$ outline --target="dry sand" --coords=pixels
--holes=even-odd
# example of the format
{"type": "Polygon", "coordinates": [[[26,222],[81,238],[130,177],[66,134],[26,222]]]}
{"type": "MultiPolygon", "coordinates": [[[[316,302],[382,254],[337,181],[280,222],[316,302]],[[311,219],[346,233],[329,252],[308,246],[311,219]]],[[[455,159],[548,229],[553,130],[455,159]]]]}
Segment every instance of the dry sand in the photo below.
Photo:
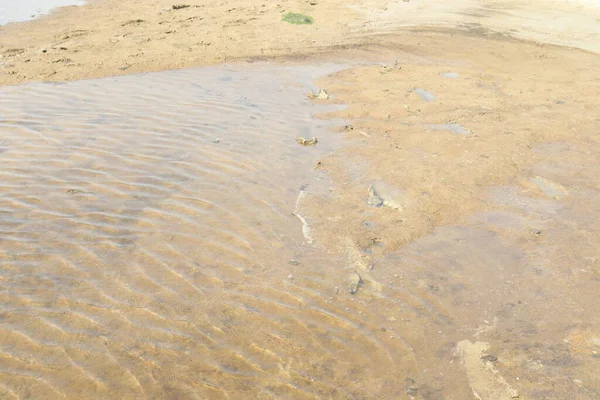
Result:
{"type": "Polygon", "coordinates": [[[286,0],[274,2],[230,0],[221,2],[189,1],[190,7],[174,10],[172,2],[161,0],[151,2],[141,1],[94,0],[81,7],[64,7],[38,20],[0,26],[0,85],[14,84],[34,80],[70,80],[196,66],[240,59],[263,59],[268,57],[327,53],[331,50],[379,43],[380,35],[403,29],[442,28],[531,39],[595,51],[600,50],[599,25],[599,8],[591,3],[555,1],[508,1],[459,0],[450,2],[417,0],[390,2],[384,0],[370,1],[354,0],[306,1],[286,0]],[[314,17],[313,25],[293,25],[281,21],[282,14],[290,11],[303,13],[314,17]]]}

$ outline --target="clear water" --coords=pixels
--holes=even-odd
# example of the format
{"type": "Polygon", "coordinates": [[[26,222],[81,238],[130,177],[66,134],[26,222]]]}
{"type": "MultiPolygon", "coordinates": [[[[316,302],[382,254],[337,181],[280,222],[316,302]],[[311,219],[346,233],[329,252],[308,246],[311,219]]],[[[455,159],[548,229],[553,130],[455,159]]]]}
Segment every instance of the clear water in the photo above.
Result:
{"type": "Polygon", "coordinates": [[[82,0],[0,0],[0,26],[12,22],[18,22],[32,19],[48,13],[55,8],[64,6],[77,5],[81,5],[86,2],[82,0]]]}

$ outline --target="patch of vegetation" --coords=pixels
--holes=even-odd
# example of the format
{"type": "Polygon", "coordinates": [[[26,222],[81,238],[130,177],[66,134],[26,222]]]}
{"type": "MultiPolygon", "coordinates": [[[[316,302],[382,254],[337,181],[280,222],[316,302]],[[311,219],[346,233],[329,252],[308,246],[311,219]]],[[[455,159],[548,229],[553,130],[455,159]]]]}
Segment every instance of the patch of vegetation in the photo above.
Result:
{"type": "Polygon", "coordinates": [[[314,21],[312,17],[303,14],[290,12],[282,16],[282,21],[287,22],[293,24],[301,25],[306,24],[312,24],[314,21]]]}

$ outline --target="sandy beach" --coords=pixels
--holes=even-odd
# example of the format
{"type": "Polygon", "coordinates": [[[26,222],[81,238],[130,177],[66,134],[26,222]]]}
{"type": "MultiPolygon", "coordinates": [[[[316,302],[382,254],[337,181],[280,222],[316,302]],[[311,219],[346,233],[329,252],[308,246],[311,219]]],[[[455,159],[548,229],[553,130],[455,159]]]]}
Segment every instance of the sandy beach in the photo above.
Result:
{"type": "MultiPolygon", "coordinates": [[[[382,37],[398,31],[449,30],[480,35],[496,35],[579,48],[596,52],[600,50],[598,31],[599,6],[591,2],[539,1],[497,1],[461,0],[452,2],[413,0],[409,2],[367,1],[300,1],[286,0],[273,3],[238,1],[234,0],[220,3],[188,2],[189,7],[173,9],[174,3],[160,0],[155,2],[103,0],[90,2],[85,6],[60,8],[51,14],[30,22],[11,24],[0,27],[0,49],[2,68],[0,72],[0,86],[39,80],[59,81],[110,76],[221,63],[236,60],[263,60],[275,57],[303,57],[313,54],[325,54],[336,50],[377,45],[382,37]],[[295,25],[282,22],[282,15],[288,12],[302,13],[315,18],[312,25],[295,25]]],[[[412,46],[413,41],[399,45],[412,46]]],[[[408,35],[418,41],[418,35],[408,35]]]]}
{"type": "Polygon", "coordinates": [[[598,313],[600,227],[600,118],[600,4],[596,1],[522,0],[392,1],[380,0],[186,2],[93,0],[82,6],[63,7],[33,21],[0,25],[0,153],[4,168],[0,191],[0,295],[6,305],[0,312],[0,397],[19,398],[344,399],[600,399],[600,320],[598,313]],[[289,13],[301,13],[301,25],[284,21],[289,13]]]}

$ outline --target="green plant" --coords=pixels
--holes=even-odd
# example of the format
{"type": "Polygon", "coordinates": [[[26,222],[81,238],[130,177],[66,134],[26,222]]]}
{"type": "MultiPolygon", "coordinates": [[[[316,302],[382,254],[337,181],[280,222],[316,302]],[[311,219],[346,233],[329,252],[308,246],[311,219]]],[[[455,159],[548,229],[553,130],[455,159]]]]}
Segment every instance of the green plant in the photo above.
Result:
{"type": "Polygon", "coordinates": [[[314,21],[312,17],[298,13],[294,13],[290,12],[282,16],[282,21],[287,22],[293,24],[301,25],[304,24],[312,24],[314,21]]]}

